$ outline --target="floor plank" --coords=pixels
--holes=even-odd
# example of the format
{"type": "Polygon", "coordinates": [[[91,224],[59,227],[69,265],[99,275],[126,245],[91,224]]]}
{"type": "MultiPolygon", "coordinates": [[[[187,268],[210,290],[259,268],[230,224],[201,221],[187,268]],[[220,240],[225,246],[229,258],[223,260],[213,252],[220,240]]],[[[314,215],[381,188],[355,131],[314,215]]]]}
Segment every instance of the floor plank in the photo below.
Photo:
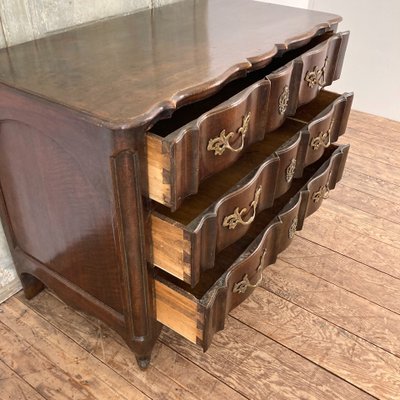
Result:
{"type": "Polygon", "coordinates": [[[0,394],[2,400],[45,400],[45,398],[39,394],[36,390],[21,378],[5,364],[0,360],[0,394]]]}
{"type": "Polygon", "coordinates": [[[291,246],[281,254],[280,259],[307,272],[323,279],[335,285],[394,312],[400,314],[400,280],[366,265],[344,256],[332,250],[309,241],[303,238],[296,236],[291,246]]]}
{"type": "Polygon", "coordinates": [[[340,142],[351,144],[348,163],[340,183],[316,214],[307,219],[303,230],[297,233],[292,244],[280,257],[278,262],[266,270],[264,287],[255,290],[254,294],[227,318],[225,330],[217,334],[207,354],[170,330],[165,329],[155,347],[150,367],[146,372],[139,371],[132,353],[118,335],[96,319],[68,307],[49,291],[45,291],[29,302],[19,293],[0,306],[0,399],[31,399],[35,400],[72,399],[140,399],[174,400],[217,399],[241,400],[250,399],[274,400],[313,399],[334,400],[400,399],[400,347],[397,343],[400,327],[400,123],[358,112],[351,112],[348,131],[340,142]]]}
{"type": "Polygon", "coordinates": [[[338,375],[372,395],[381,399],[392,400],[398,398],[400,391],[400,359],[387,352],[335,325],[264,289],[260,288],[255,290],[252,296],[244,303],[233,311],[232,315],[236,318],[255,328],[263,334],[273,339],[299,354],[330,371],[338,375]]]}
{"type": "MultiPolygon", "coordinates": [[[[49,398],[56,394],[61,381],[67,385],[62,391],[71,398],[75,398],[102,399],[119,398],[128,400],[133,396],[139,400],[149,399],[133,385],[111,370],[67,337],[52,326],[30,309],[13,297],[2,305],[3,315],[2,321],[3,329],[7,330],[8,337],[13,340],[11,348],[7,348],[5,341],[2,346],[2,359],[4,354],[9,361],[5,362],[29,383],[34,386],[47,399],[47,392],[52,393],[49,398]],[[25,353],[27,348],[36,355],[29,357],[28,367],[32,365],[33,369],[27,369],[25,362],[28,357],[25,353]],[[18,345],[23,356],[11,357],[18,345]],[[13,366],[14,362],[18,362],[19,373],[13,366]],[[42,374],[48,377],[44,380],[40,378],[42,374]],[[38,368],[41,363],[45,364],[38,368]],[[42,380],[45,386],[41,385],[42,380]],[[52,379],[49,374],[53,375],[52,379]]],[[[63,398],[61,393],[60,396],[55,398],[63,398]]]]}
{"type": "Polygon", "coordinates": [[[400,270],[398,261],[400,257],[400,252],[399,248],[395,247],[364,234],[356,227],[350,224],[346,224],[346,220],[339,215],[335,214],[333,218],[326,216],[323,210],[329,209],[327,205],[322,205],[321,210],[307,219],[305,227],[302,231],[297,232],[297,235],[318,244],[331,249],[359,262],[386,273],[396,278],[400,278],[400,270]]]}
{"type": "Polygon", "coordinates": [[[377,197],[368,193],[362,192],[356,189],[350,189],[346,184],[346,182],[341,182],[334,190],[330,192],[330,198],[336,201],[349,206],[353,208],[367,213],[376,217],[385,219],[399,225],[400,223],[400,203],[397,204],[385,199],[377,197]]]}
{"type": "MultiPolygon", "coordinates": [[[[309,361],[289,350],[262,334],[232,318],[227,318],[224,330],[218,333],[213,339],[213,343],[206,353],[200,352],[197,347],[168,329],[163,332],[161,340],[170,345],[186,357],[192,360],[208,371],[241,390],[248,397],[255,400],[296,399],[300,398],[324,400],[335,399],[371,399],[368,395],[309,361]]],[[[269,314],[262,310],[262,316],[266,318],[269,314]]]]}
{"type": "Polygon", "coordinates": [[[400,122],[389,119],[375,115],[370,114],[355,110],[352,110],[349,121],[349,126],[365,127],[367,131],[369,131],[375,134],[380,134],[382,138],[387,138],[387,131],[394,131],[400,134],[400,122]]]}
{"type": "Polygon", "coordinates": [[[359,296],[281,260],[269,267],[266,272],[265,280],[262,286],[269,291],[334,324],[399,357],[400,353],[400,343],[398,339],[400,335],[400,315],[384,308],[359,296]]]}
{"type": "Polygon", "coordinates": [[[384,180],[379,177],[374,176],[370,176],[363,172],[353,170],[347,167],[344,171],[342,180],[339,184],[347,187],[351,189],[355,189],[363,193],[371,194],[375,197],[386,200],[396,204],[400,204],[400,198],[399,194],[400,190],[400,186],[384,180]]]}
{"type": "Polygon", "coordinates": [[[110,367],[153,399],[208,399],[213,395],[234,400],[244,400],[242,396],[225,384],[207,373],[166,346],[159,343],[154,350],[150,366],[146,373],[139,372],[132,353],[117,334],[100,322],[74,311],[49,292],[45,291],[31,301],[27,301],[19,294],[18,299],[34,310],[55,327],[59,328],[70,338],[81,346],[86,351],[110,367]]]}

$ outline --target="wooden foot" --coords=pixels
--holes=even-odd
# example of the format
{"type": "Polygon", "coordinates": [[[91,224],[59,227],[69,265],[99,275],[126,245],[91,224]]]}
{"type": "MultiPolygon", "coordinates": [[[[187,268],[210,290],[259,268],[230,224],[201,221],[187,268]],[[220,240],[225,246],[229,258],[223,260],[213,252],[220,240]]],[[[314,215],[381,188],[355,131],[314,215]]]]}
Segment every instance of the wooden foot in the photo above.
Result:
{"type": "Polygon", "coordinates": [[[39,293],[45,288],[45,285],[39,280],[30,274],[24,273],[20,275],[21,282],[22,284],[25,297],[29,300],[36,296],[39,293]]]}
{"type": "Polygon", "coordinates": [[[136,358],[138,365],[141,370],[146,370],[148,367],[150,363],[150,356],[143,357],[139,357],[137,356],[136,358]]]}

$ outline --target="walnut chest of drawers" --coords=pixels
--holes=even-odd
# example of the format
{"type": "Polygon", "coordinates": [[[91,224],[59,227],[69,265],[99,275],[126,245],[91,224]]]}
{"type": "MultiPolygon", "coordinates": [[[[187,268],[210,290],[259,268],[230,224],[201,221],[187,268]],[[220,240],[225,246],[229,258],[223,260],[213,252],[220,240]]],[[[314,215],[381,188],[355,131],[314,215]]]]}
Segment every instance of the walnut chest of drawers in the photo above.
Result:
{"type": "Polygon", "coordinates": [[[262,272],[289,244],[308,216],[315,212],[342,176],[349,146],[333,144],[344,134],[352,100],[352,93],[337,94],[324,89],[340,76],[349,33],[336,33],[340,16],[268,4],[250,0],[188,0],[167,6],[104,21],[0,51],[0,152],[1,218],[26,297],[31,299],[46,285],[67,303],[99,318],[118,332],[131,348],[142,368],[147,367],[153,345],[163,324],[207,350],[215,333],[223,328],[226,315],[248,297],[262,280],[262,272]]]}

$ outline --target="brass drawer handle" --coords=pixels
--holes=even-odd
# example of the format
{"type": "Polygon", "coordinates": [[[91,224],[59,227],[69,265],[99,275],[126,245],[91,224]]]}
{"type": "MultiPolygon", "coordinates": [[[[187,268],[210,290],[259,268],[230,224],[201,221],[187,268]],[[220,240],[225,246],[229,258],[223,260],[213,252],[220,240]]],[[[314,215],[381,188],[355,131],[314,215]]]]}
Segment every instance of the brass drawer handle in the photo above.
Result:
{"type": "Polygon", "coordinates": [[[249,225],[254,221],[256,214],[256,210],[259,200],[261,193],[263,187],[259,186],[255,193],[254,198],[250,205],[249,210],[246,208],[239,209],[239,207],[236,207],[233,214],[226,216],[223,221],[223,227],[227,227],[229,229],[235,229],[238,224],[245,225],[249,225]],[[246,222],[241,218],[253,207],[253,214],[246,222]]]}
{"type": "Polygon", "coordinates": [[[313,150],[318,150],[321,145],[325,148],[329,147],[331,143],[331,132],[334,121],[334,119],[332,119],[330,123],[330,125],[327,131],[321,131],[317,137],[313,138],[310,144],[313,150]]]}
{"type": "Polygon", "coordinates": [[[207,147],[207,151],[214,151],[214,155],[222,155],[226,149],[227,149],[233,152],[240,152],[244,147],[245,136],[247,132],[250,120],[251,113],[250,112],[243,117],[243,121],[242,126],[238,129],[237,133],[241,136],[241,144],[238,148],[234,148],[230,146],[229,140],[233,137],[235,133],[233,132],[226,133],[225,129],[220,132],[219,136],[216,137],[209,140],[207,147]]]}
{"type": "MultiPolygon", "coordinates": [[[[248,274],[245,274],[241,281],[240,281],[236,283],[235,284],[233,288],[233,293],[237,293],[242,294],[246,292],[248,288],[254,288],[258,287],[261,283],[263,279],[263,275],[261,274],[260,278],[258,280],[255,284],[251,284],[248,277],[248,274]]],[[[265,248],[264,250],[260,260],[259,266],[258,266],[256,271],[258,272],[262,271],[262,268],[264,264],[265,255],[267,250],[265,248]]]]}
{"type": "Polygon", "coordinates": [[[282,115],[286,112],[289,100],[289,88],[286,84],[281,94],[279,97],[278,102],[278,111],[280,115],[282,115]]]}
{"type": "Polygon", "coordinates": [[[323,186],[320,187],[319,190],[315,191],[312,196],[313,202],[316,203],[320,201],[322,199],[327,199],[329,196],[330,188],[329,190],[328,183],[323,186]]]}
{"type": "Polygon", "coordinates": [[[326,57],[323,65],[320,69],[316,66],[314,66],[313,70],[309,71],[307,71],[305,76],[305,80],[307,83],[309,88],[313,88],[316,84],[322,87],[325,83],[325,70],[327,63],[328,57],[326,57]]]}

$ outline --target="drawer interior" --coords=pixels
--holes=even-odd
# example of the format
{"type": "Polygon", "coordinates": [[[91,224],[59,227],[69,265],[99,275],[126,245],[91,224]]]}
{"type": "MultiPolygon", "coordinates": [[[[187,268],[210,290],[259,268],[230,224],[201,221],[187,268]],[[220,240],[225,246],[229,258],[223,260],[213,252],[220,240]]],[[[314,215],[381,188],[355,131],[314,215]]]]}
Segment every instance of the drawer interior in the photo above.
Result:
{"type": "Polygon", "coordinates": [[[185,225],[189,224],[226,193],[230,189],[234,186],[249,173],[260,165],[263,161],[283,144],[299,131],[310,121],[333,102],[339,95],[335,93],[322,90],[316,99],[307,105],[300,108],[293,118],[288,118],[280,128],[273,132],[266,135],[263,141],[256,143],[249,147],[245,153],[235,164],[205,180],[200,186],[198,193],[185,199],[181,206],[177,211],[173,212],[167,207],[160,204],[155,204],[154,210],[168,218],[185,225]]]}
{"type": "Polygon", "coordinates": [[[322,35],[315,37],[307,44],[299,48],[287,51],[279,57],[275,57],[272,62],[260,69],[250,72],[246,76],[234,80],[228,83],[216,94],[206,99],[182,107],[175,111],[171,118],[161,120],[151,127],[150,131],[154,134],[161,137],[165,137],[190,122],[196,119],[206,112],[222,103],[258,81],[265,78],[269,74],[275,71],[308,50],[327,40],[334,32],[327,32],[322,35]]]}
{"type": "Polygon", "coordinates": [[[242,238],[226,248],[217,254],[214,268],[202,273],[200,280],[196,286],[192,287],[188,284],[174,277],[156,267],[157,275],[173,283],[180,288],[193,295],[198,299],[201,299],[216,281],[233,263],[246,249],[256,238],[275,217],[280,211],[289,201],[304,185],[315,173],[321,166],[326,161],[330,158],[336,147],[331,145],[324,153],[324,155],[318,161],[304,169],[303,177],[298,179],[294,179],[291,187],[288,192],[276,199],[272,207],[261,212],[257,217],[246,234],[242,238]]]}

